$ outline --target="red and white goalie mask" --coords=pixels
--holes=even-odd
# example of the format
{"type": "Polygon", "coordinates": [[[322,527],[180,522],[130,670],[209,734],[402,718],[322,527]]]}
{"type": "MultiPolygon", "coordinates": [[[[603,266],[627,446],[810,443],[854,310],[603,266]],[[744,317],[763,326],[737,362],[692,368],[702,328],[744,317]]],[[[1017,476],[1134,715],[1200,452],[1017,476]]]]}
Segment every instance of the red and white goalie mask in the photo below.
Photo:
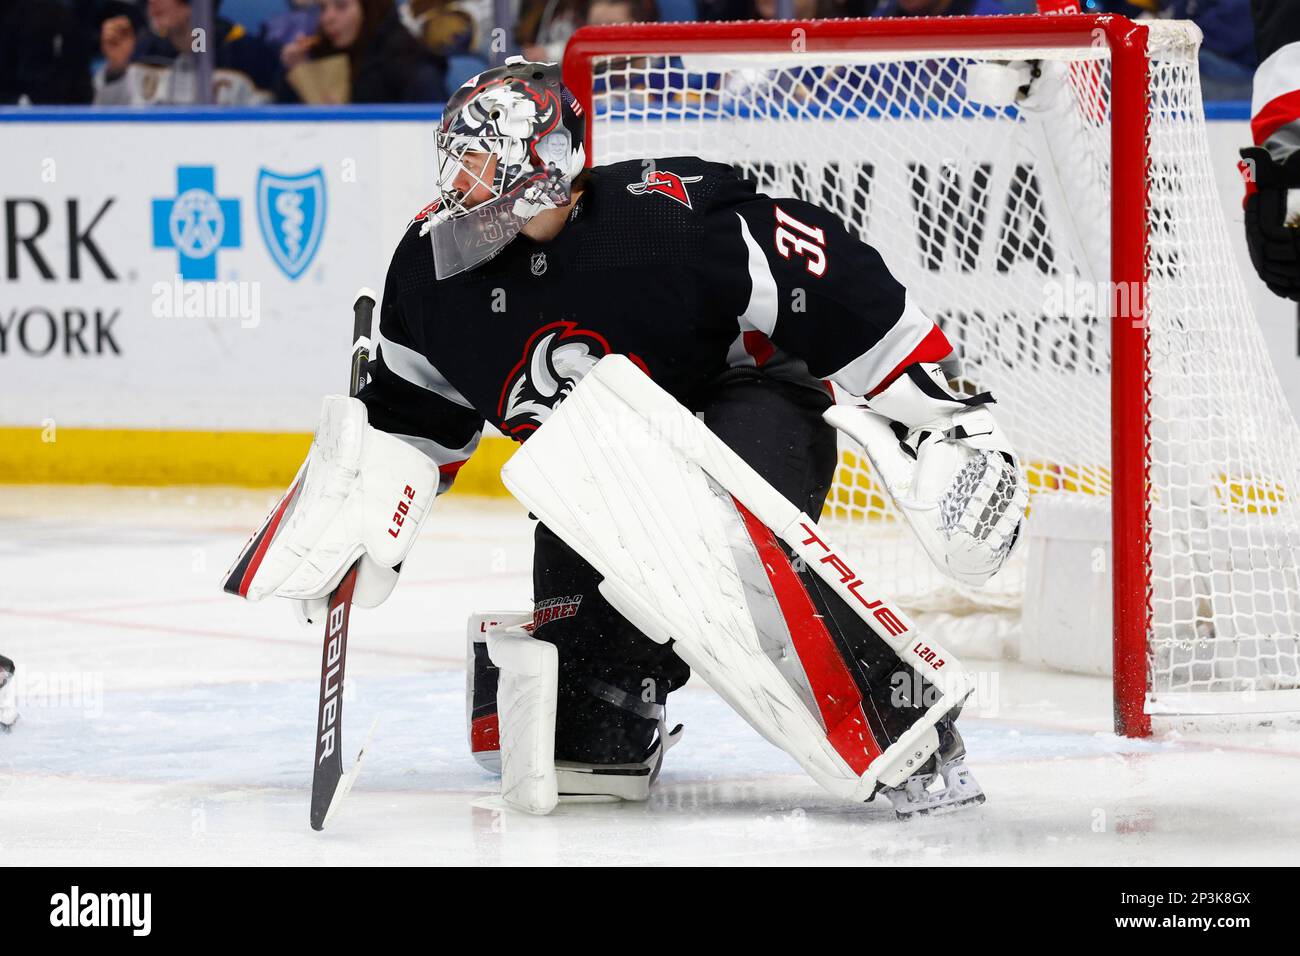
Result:
{"type": "Polygon", "coordinates": [[[526,222],[544,210],[564,206],[570,201],[572,182],[585,166],[584,125],[573,95],[561,84],[559,64],[527,62],[514,57],[503,66],[481,73],[462,86],[448,102],[437,136],[438,178],[437,208],[428,220],[438,279],[459,274],[491,258],[515,238],[526,222]]]}

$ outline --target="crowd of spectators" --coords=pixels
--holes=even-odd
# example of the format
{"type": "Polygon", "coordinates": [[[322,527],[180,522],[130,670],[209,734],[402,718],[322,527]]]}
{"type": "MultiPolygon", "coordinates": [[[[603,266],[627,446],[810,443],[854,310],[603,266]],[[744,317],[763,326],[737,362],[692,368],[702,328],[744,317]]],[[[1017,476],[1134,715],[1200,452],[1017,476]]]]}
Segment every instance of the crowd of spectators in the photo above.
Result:
{"type": "MultiPolygon", "coordinates": [[[[231,105],[267,103],[398,103],[443,102],[460,83],[485,67],[494,53],[519,52],[531,59],[558,60],[570,35],[581,25],[640,21],[768,19],[778,16],[777,0],[217,0],[211,32],[196,30],[192,0],[0,0],[0,104],[70,104],[143,105],[207,101],[231,105]],[[512,30],[494,30],[494,12],[503,2],[512,15],[512,30]],[[199,90],[199,56],[210,56],[211,89],[199,90]]],[[[1197,21],[1205,35],[1201,69],[1208,98],[1248,98],[1256,60],[1249,0],[1080,0],[1087,12],[1118,12],[1133,16],[1170,16],[1197,21]]],[[[1034,12],[1034,0],[792,0],[795,17],[889,17],[975,15],[1034,12]]]]}

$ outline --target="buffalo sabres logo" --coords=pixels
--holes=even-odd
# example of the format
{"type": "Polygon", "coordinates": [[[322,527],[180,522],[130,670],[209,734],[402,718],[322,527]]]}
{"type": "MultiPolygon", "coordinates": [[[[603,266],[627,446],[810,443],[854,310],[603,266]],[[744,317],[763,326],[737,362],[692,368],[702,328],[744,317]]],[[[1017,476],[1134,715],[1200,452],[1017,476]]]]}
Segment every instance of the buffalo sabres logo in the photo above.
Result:
{"type": "Polygon", "coordinates": [[[520,440],[539,426],[599,360],[610,352],[608,342],[597,333],[580,328],[573,321],[559,321],[540,328],[529,340],[521,360],[510,373],[503,387],[498,412],[502,430],[507,434],[520,440]]]}
{"type": "Polygon", "coordinates": [[[703,177],[699,175],[684,177],[666,170],[649,170],[642,181],[629,184],[626,189],[634,195],[657,194],[663,195],[691,209],[692,202],[685,184],[700,181],[703,177]]]}
{"type": "Polygon", "coordinates": [[[325,181],[320,168],[298,176],[278,174],[261,168],[257,183],[257,204],[259,223],[263,238],[276,264],[291,279],[296,280],[308,266],[317,252],[322,238],[326,212],[325,181]]]}

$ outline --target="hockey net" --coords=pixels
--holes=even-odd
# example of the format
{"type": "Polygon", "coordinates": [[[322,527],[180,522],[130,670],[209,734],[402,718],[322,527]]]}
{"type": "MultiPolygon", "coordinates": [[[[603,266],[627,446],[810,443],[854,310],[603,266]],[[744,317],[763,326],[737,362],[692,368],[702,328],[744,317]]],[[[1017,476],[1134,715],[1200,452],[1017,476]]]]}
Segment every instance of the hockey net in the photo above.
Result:
{"type": "Polygon", "coordinates": [[[1142,28],[1116,17],[1019,17],[970,20],[851,21],[643,26],[582,30],[569,45],[564,77],[588,107],[593,163],[692,154],[732,163],[772,195],[804,198],[839,212],[849,229],[874,245],[956,347],[953,375],[995,393],[998,415],[1024,462],[1032,493],[1027,545],[984,590],[963,589],[939,574],[912,541],[857,448],[846,447],[824,519],[920,624],[967,652],[1016,656],[1074,670],[1110,671],[1114,645],[1117,727],[1127,733],[1149,733],[1149,716],[1300,712],[1300,433],[1279,386],[1234,263],[1209,160],[1197,69],[1198,29],[1164,20],[1142,28]]]}

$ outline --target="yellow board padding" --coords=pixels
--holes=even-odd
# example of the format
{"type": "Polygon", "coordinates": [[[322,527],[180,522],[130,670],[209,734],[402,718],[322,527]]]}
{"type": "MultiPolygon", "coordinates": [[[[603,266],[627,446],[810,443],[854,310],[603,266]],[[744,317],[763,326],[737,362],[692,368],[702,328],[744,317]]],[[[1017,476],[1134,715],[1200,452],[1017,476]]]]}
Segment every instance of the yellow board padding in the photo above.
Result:
{"type": "MultiPolygon", "coordinates": [[[[841,449],[835,480],[826,504],[825,515],[841,520],[893,520],[893,510],[883,486],[876,477],[869,459],[865,454],[851,449],[841,449]]],[[[1111,495],[1111,481],[1109,467],[1087,465],[1063,465],[1042,461],[1031,461],[1025,464],[1025,469],[1030,500],[1040,493],[1058,491],[1105,496],[1111,495]]],[[[1233,489],[1233,498],[1238,501],[1250,497],[1239,489],[1233,489]]]]}
{"type": "MultiPolygon", "coordinates": [[[[0,484],[225,485],[282,488],[291,481],[306,454],[312,438],[310,433],[290,433],[72,428],[50,426],[45,428],[0,427],[0,484]]],[[[884,490],[876,481],[866,457],[843,449],[825,514],[839,518],[886,518],[890,515],[884,490]]],[[[500,470],[518,445],[502,436],[487,436],[458,475],[451,493],[499,498],[510,496],[500,479],[500,470]]],[[[1284,484],[1261,476],[1219,474],[1213,488],[1222,511],[1272,515],[1288,500],[1284,484]]],[[[1106,466],[1062,465],[1033,461],[1026,466],[1031,497],[1041,492],[1060,491],[1109,496],[1112,478],[1106,466]]]]}
{"type": "Polygon", "coordinates": [[[824,514],[839,518],[849,518],[857,516],[885,516],[888,508],[885,491],[875,478],[869,460],[863,455],[848,449],[842,449],[834,483],[826,503],[824,514]]]}
{"type": "Polygon", "coordinates": [[[1236,476],[1220,473],[1217,477],[1218,481],[1214,489],[1222,511],[1246,514],[1277,514],[1287,499],[1285,486],[1280,482],[1257,476],[1236,476]]]}
{"type": "Polygon", "coordinates": [[[1024,464],[1030,495],[1044,491],[1061,491],[1110,497],[1112,491],[1110,470],[1108,466],[1071,464],[1067,465],[1043,461],[1031,461],[1024,464]]]}
{"type": "Polygon", "coordinates": [[[460,469],[452,489],[452,493],[491,497],[511,497],[500,478],[501,468],[519,446],[514,440],[499,436],[487,436],[482,439],[478,447],[467,463],[460,469]]]}
{"type": "MultiPolygon", "coordinates": [[[[125,485],[228,485],[251,487],[284,487],[292,480],[310,447],[311,433],[106,429],[51,426],[47,428],[0,427],[0,483],[65,483],[125,485]]],[[[477,452],[458,474],[453,492],[496,497],[508,496],[498,473],[517,445],[511,440],[495,436],[484,438],[477,452]]]]}

